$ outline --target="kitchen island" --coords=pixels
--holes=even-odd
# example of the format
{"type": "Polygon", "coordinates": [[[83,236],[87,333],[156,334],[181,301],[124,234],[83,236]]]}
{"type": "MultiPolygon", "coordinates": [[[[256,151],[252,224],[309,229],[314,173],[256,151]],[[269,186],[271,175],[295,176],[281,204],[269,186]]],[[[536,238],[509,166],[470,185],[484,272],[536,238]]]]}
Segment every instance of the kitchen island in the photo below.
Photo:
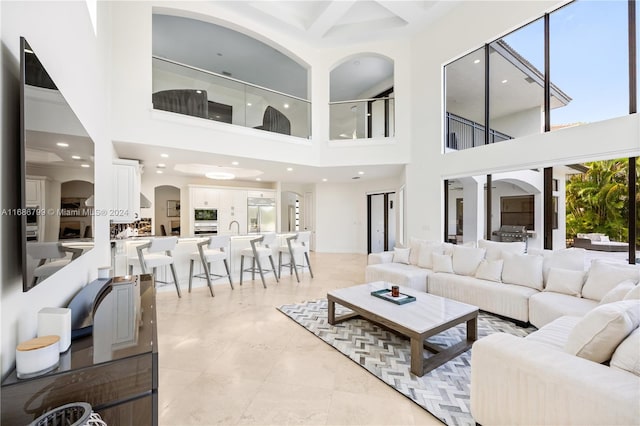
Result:
{"type": "MultiPolygon", "coordinates": [[[[150,237],[133,237],[129,238],[112,240],[112,276],[128,275],[128,258],[137,258],[137,247],[150,241],[150,237]]],[[[181,289],[187,289],[189,280],[189,263],[191,254],[197,253],[197,243],[207,240],[208,236],[187,236],[178,238],[178,243],[172,253],[181,289]]],[[[242,249],[251,247],[250,241],[261,234],[228,234],[230,238],[230,245],[227,249],[229,256],[229,266],[234,284],[239,283],[240,275],[240,253],[242,249]]],[[[286,238],[296,234],[292,233],[277,234],[276,242],[272,247],[274,262],[277,268],[278,260],[278,247],[286,244],[286,238]]],[[[164,282],[172,282],[172,276],[169,268],[158,268],[156,280],[164,282]]],[[[225,275],[223,263],[213,263],[211,273],[225,275]]],[[[193,288],[206,286],[206,278],[193,278],[193,288]]],[[[194,274],[202,274],[204,270],[200,261],[194,263],[194,274]]],[[[217,279],[213,281],[213,285],[229,285],[228,279],[217,279]]],[[[140,273],[139,265],[135,264],[133,274],[140,273]]],[[[244,281],[250,281],[250,277],[245,272],[244,281]]],[[[266,269],[271,268],[268,264],[262,266],[266,269]]],[[[166,289],[175,289],[172,284],[166,289]]],[[[288,258],[282,260],[288,263],[288,258]]],[[[158,284],[159,289],[164,286],[158,284]]],[[[298,259],[299,264],[302,259],[298,259]]],[[[217,235],[226,235],[222,233],[217,235]]]]}

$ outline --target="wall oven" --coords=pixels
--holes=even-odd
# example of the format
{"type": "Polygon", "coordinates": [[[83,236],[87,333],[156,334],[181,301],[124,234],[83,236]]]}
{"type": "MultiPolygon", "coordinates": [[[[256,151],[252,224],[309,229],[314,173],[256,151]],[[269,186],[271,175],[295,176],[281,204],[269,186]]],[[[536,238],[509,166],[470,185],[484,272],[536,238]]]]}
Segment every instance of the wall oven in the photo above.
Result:
{"type": "Polygon", "coordinates": [[[208,235],[217,234],[218,230],[218,226],[217,217],[218,212],[217,209],[205,208],[195,208],[194,211],[194,235],[208,235]]]}
{"type": "Polygon", "coordinates": [[[195,208],[194,211],[194,218],[195,222],[204,221],[212,221],[217,222],[217,216],[218,212],[217,209],[205,208],[195,208]]]}

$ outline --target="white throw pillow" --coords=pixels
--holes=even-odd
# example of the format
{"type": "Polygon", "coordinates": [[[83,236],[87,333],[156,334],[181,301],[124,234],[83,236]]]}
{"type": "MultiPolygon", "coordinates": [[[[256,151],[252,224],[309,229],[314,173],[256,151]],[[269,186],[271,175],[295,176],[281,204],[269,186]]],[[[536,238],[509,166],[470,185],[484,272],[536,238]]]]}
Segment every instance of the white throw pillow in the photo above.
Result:
{"type": "Polygon", "coordinates": [[[632,289],[624,296],[623,300],[627,300],[640,299],[640,284],[638,284],[632,289]]]}
{"type": "Polygon", "coordinates": [[[433,269],[434,272],[438,272],[453,273],[452,260],[451,256],[444,254],[440,254],[432,253],[432,257],[433,269]]]}
{"type": "Polygon", "coordinates": [[[544,291],[566,294],[572,296],[580,297],[583,284],[584,284],[585,272],[559,268],[550,268],[546,286],[544,291]]]}
{"type": "Polygon", "coordinates": [[[619,283],[625,280],[630,279],[637,283],[640,278],[640,267],[633,265],[617,264],[609,263],[602,260],[596,259],[592,261],[591,267],[588,272],[588,276],[582,291],[582,297],[593,300],[600,301],[604,296],[608,292],[612,289],[619,283]]]}
{"type": "Polygon", "coordinates": [[[411,250],[409,256],[409,263],[413,265],[417,265],[418,263],[418,259],[419,255],[420,247],[422,244],[428,242],[425,240],[419,239],[411,237],[410,239],[409,237],[409,247],[411,250]]]}
{"type": "Polygon", "coordinates": [[[599,304],[603,304],[621,301],[624,300],[625,296],[635,287],[635,283],[631,280],[625,280],[617,285],[611,290],[605,294],[599,304]]]}
{"type": "Polygon", "coordinates": [[[640,300],[629,300],[601,305],[590,311],[580,320],[570,332],[564,348],[566,352],[599,363],[609,360],[617,347],[640,323],[640,300]]]}
{"type": "Polygon", "coordinates": [[[425,242],[420,245],[418,261],[417,265],[422,268],[433,269],[432,253],[443,254],[443,248],[441,243],[429,242],[425,242]]]}
{"type": "Polygon", "coordinates": [[[603,235],[602,237],[601,235],[599,241],[602,242],[610,242],[610,240],[609,236],[603,235]]]}
{"type": "Polygon", "coordinates": [[[534,255],[520,255],[507,252],[503,252],[504,261],[502,275],[502,282],[510,284],[516,284],[543,291],[543,275],[542,271],[543,257],[534,255]]]}
{"type": "Polygon", "coordinates": [[[484,258],[486,249],[482,248],[475,248],[460,246],[455,246],[453,251],[452,262],[453,270],[456,274],[468,276],[472,276],[474,275],[479,264],[484,258]]]}
{"type": "Polygon", "coordinates": [[[393,263],[396,263],[409,264],[409,258],[411,249],[409,248],[400,248],[396,247],[394,248],[393,263]]]}
{"type": "Polygon", "coordinates": [[[443,253],[446,255],[452,256],[454,248],[457,245],[450,243],[442,243],[443,249],[443,253]]]}
{"type": "Polygon", "coordinates": [[[526,242],[501,242],[485,240],[478,240],[478,247],[486,250],[485,258],[488,260],[493,260],[502,259],[502,251],[509,252],[519,254],[524,254],[526,249],[526,242]]]}
{"type": "Polygon", "coordinates": [[[548,281],[548,276],[551,268],[558,268],[570,270],[585,271],[585,258],[586,250],[581,248],[568,248],[566,249],[549,250],[531,249],[528,250],[528,254],[533,255],[542,255],[544,259],[543,264],[543,277],[545,285],[548,281]]]}
{"type": "Polygon", "coordinates": [[[475,276],[476,278],[481,279],[498,282],[503,281],[501,279],[504,260],[502,259],[490,260],[486,260],[486,259],[481,261],[476,271],[475,276]]]}
{"type": "Polygon", "coordinates": [[[636,328],[630,335],[619,344],[612,356],[610,364],[611,367],[621,369],[632,373],[640,377],[640,328],[636,328]]]}

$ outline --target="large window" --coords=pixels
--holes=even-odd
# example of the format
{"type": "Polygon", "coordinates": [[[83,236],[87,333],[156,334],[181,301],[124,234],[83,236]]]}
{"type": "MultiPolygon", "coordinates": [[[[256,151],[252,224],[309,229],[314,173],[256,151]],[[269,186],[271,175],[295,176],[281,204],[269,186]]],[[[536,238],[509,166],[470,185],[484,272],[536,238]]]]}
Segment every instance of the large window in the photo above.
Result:
{"type": "Polygon", "coordinates": [[[446,120],[445,125],[446,133],[446,147],[454,150],[463,149],[484,145],[485,141],[484,129],[485,113],[484,101],[485,97],[485,55],[483,47],[447,65],[445,69],[446,120]]]}
{"type": "Polygon", "coordinates": [[[628,70],[628,4],[623,1],[576,1],[550,14],[550,77],[554,83],[571,96],[571,103],[561,108],[552,108],[551,115],[552,130],[559,128],[598,121],[628,114],[629,85],[628,70]]]}
{"type": "Polygon", "coordinates": [[[629,36],[628,19],[629,3],[624,1],[590,1],[582,0],[571,3],[549,14],[547,27],[546,16],[535,21],[445,66],[445,147],[455,150],[464,149],[528,135],[622,116],[629,113],[629,36]],[[549,111],[545,111],[545,87],[548,82],[549,111]],[[485,129],[489,128],[486,138],[480,141],[485,129]],[[549,57],[545,59],[545,46],[549,47],[549,57]],[[489,57],[489,65],[485,66],[485,57],[489,57]],[[486,104],[489,114],[485,115],[486,104]],[[549,36],[545,38],[546,28],[549,36]]]}

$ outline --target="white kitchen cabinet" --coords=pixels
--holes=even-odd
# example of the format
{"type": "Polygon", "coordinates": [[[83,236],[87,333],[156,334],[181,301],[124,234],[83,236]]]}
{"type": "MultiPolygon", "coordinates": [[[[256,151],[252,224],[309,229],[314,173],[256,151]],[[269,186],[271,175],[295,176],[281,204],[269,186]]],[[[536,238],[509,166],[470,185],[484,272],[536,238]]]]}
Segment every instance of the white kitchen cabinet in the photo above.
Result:
{"type": "Polygon", "coordinates": [[[225,189],[220,191],[220,205],[218,209],[218,228],[220,233],[226,233],[230,232],[237,233],[246,231],[247,211],[247,190],[225,189]],[[238,222],[238,225],[233,224],[233,228],[229,229],[231,224],[234,220],[238,222]]]}
{"type": "Polygon", "coordinates": [[[140,197],[141,179],[140,166],[138,162],[134,160],[113,160],[113,193],[110,219],[115,223],[130,223],[140,219],[140,197]]]}
{"type": "Polygon", "coordinates": [[[247,192],[247,197],[250,198],[271,198],[275,199],[276,197],[276,192],[271,190],[252,190],[247,192]]]}
{"type": "Polygon", "coordinates": [[[44,207],[42,201],[42,197],[44,189],[43,187],[44,183],[44,179],[27,178],[25,182],[25,199],[27,207],[44,207]]]}
{"type": "Polygon", "coordinates": [[[192,204],[193,208],[219,208],[220,202],[220,190],[214,188],[200,187],[191,187],[191,196],[192,204]]]}

